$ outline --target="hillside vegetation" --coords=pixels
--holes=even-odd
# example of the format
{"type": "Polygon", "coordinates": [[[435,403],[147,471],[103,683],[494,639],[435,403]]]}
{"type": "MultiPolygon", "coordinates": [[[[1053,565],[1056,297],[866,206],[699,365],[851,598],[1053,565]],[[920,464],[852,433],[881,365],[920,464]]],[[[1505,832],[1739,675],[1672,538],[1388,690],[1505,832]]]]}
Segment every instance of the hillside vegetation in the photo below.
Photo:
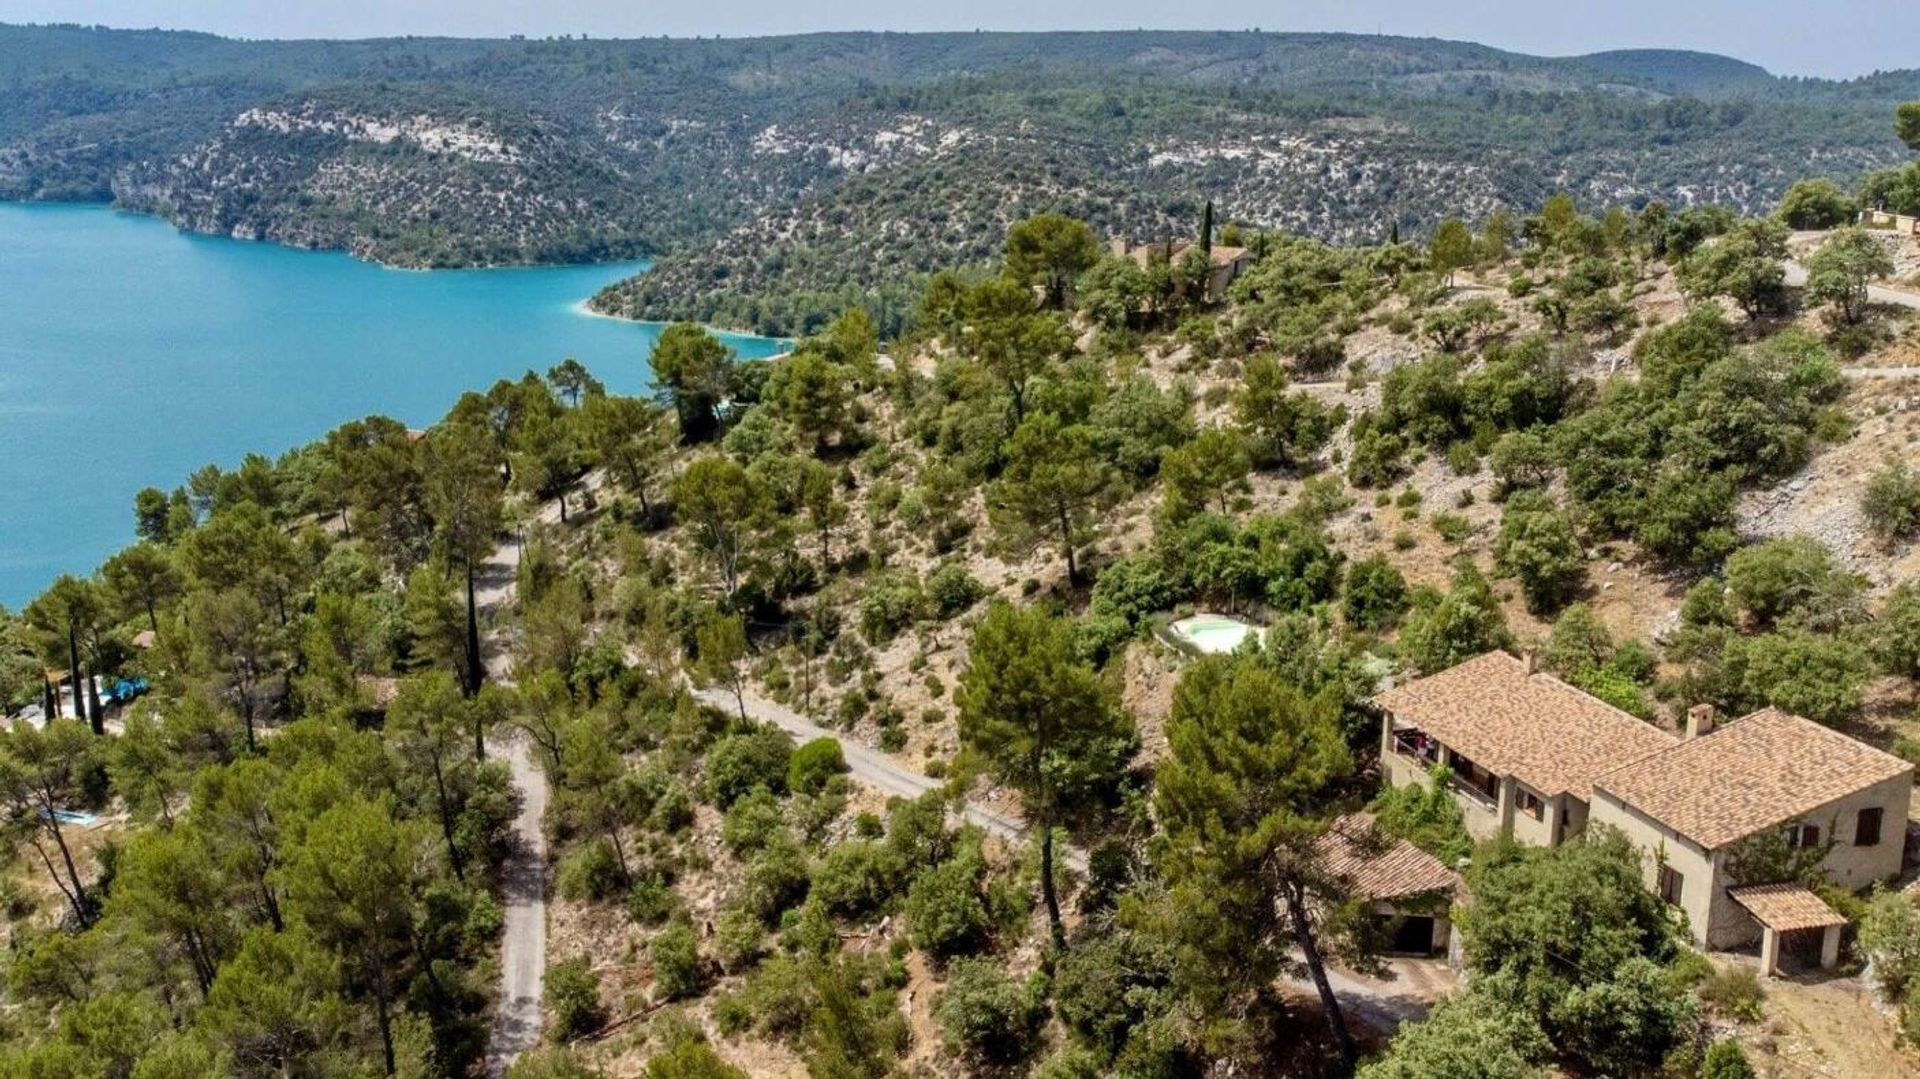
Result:
{"type": "Polygon", "coordinates": [[[1190,232],[1209,198],[1225,219],[1347,243],[1426,233],[1442,216],[1538,206],[1552,192],[1569,191],[1585,206],[1718,203],[1764,212],[1810,167],[1847,186],[1899,159],[1881,133],[1893,102],[1920,95],[1920,75],[1904,71],[1844,82],[1780,78],[1720,56],[1652,51],[1549,60],[1447,41],[1343,35],[1238,33],[836,34],[745,40],[236,42],[198,34],[0,26],[0,197],[120,200],[198,230],[348,249],[391,264],[430,266],[661,256],[655,273],[602,294],[598,309],[638,317],[703,320],[782,336],[816,331],[856,297],[892,332],[904,327],[920,280],[938,266],[983,266],[1011,220],[1056,210],[1144,240],[1177,223],[1190,232]]]}
{"type": "MultiPolygon", "coordinates": [[[[255,456],[134,497],[140,543],[0,619],[0,701],[13,711],[53,697],[49,669],[147,681],[144,698],[0,735],[0,807],[11,830],[0,1073],[32,1075],[475,1075],[486,1051],[514,788],[495,746],[522,738],[554,788],[545,1042],[514,1075],[1369,1075],[1577,1073],[1722,1077],[1752,1054],[1787,1060],[1765,996],[1690,951],[1624,842],[1601,835],[1549,851],[1469,844],[1450,798],[1377,790],[1375,688],[1497,648],[1535,647],[1558,675],[1657,725],[1704,700],[1732,715],[1777,705],[1920,759],[1912,702],[1920,676],[1920,411],[1895,376],[1920,350],[1912,313],[1872,298],[1920,263],[1911,239],[1855,227],[1838,188],[1796,186],[1776,219],[1656,202],[1586,214],[1572,197],[1441,221],[1419,242],[1338,243],[1230,222],[1180,258],[1115,259],[1086,222],[981,197],[999,238],[895,281],[857,276],[810,302],[837,305],[869,280],[900,289],[882,312],[848,304],[780,361],[742,364],[697,324],[670,326],[652,356],[658,399],[611,396],[576,362],[468,394],[425,433],[373,416],[272,462],[255,456]],[[1371,804],[1387,831],[1470,865],[1466,988],[1397,1034],[1322,977],[1379,973],[1383,943],[1319,843],[1334,817],[1371,804]],[[1163,645],[1155,630],[1193,610],[1227,612],[1268,628],[1259,645],[1201,660],[1163,645]],[[887,799],[848,773],[851,747],[940,783],[921,799],[887,799]],[[1207,291],[1207,243],[1245,247],[1251,264],[1221,297],[1207,291]],[[771,702],[829,732],[802,745],[762,720],[771,702]],[[1024,835],[993,835],[957,817],[966,802],[1024,822],[1024,835]],[[517,558],[511,600],[476,602],[498,557],[517,558]],[[1788,254],[1805,261],[1807,286],[1786,285],[1788,254]]],[[[433,124],[417,137],[504,165],[531,135],[433,124]]],[[[1875,900],[1876,954],[1920,955],[1920,913],[1898,895],[1875,900]]],[[[1177,224],[1100,187],[1088,214],[1177,224]]],[[[823,55],[785,74],[801,88],[837,77],[823,55]]],[[[1874,1016],[1838,1040],[1886,1046],[1893,1030],[1874,1016]]]]}

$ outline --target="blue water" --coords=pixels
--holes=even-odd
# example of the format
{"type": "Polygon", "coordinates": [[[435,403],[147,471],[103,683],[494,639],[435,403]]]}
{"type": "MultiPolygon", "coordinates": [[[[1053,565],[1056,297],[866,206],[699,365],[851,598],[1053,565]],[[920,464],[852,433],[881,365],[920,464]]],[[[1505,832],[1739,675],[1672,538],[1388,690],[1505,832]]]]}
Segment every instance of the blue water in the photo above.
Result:
{"type": "MultiPolygon", "coordinates": [[[[650,380],[646,361],[660,328],[586,315],[577,305],[599,288],[645,265],[418,272],[387,270],[340,255],[184,234],[161,221],[97,207],[0,205],[0,602],[16,608],[62,572],[85,573],[132,538],[132,497],[141,486],[174,487],[202,463],[234,464],[249,450],[272,455],[316,438],[341,422],[378,412],[419,427],[440,418],[460,393],[575,356],[617,392],[644,392],[650,380]]],[[[766,356],[778,348],[769,338],[727,337],[744,357],[766,356]]]]}

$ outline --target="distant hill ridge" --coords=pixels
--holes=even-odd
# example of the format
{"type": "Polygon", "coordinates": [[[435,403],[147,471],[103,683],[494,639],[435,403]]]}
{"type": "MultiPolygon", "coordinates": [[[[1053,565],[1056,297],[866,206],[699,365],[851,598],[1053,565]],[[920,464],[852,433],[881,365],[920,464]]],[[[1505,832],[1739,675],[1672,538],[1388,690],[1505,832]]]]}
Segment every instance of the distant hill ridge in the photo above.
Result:
{"type": "Polygon", "coordinates": [[[890,306],[926,268],[985,260],[1010,218],[1057,208],[1136,235],[1193,224],[1209,198],[1225,219],[1339,240],[1379,238],[1395,224],[1415,233],[1448,214],[1479,215],[1565,189],[1587,204],[1715,200],[1758,211],[1814,166],[1844,183],[1902,158],[1886,127],[1893,102],[1920,96],[1920,70],[1843,81],[1781,78],[1737,59],[1679,50],[1625,50],[1551,59],[1462,42],[1373,35],[1241,32],[831,33],[745,39],[241,41],[194,33],[0,25],[0,198],[115,200],[194,229],[346,250],[383,262],[422,266],[549,262],[658,254],[656,273],[601,297],[602,309],[628,315],[715,318],[745,329],[794,334],[848,301],[890,306]]]}

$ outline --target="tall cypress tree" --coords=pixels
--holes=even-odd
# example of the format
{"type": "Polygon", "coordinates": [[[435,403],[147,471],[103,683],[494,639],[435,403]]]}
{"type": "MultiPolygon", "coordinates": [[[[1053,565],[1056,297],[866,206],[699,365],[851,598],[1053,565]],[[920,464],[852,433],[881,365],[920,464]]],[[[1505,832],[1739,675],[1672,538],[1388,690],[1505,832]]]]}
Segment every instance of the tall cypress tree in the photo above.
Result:
{"type": "Polygon", "coordinates": [[[1212,251],[1214,218],[1214,208],[1212,200],[1208,199],[1205,203],[1200,238],[1200,244],[1202,251],[1210,256],[1212,251]]]}

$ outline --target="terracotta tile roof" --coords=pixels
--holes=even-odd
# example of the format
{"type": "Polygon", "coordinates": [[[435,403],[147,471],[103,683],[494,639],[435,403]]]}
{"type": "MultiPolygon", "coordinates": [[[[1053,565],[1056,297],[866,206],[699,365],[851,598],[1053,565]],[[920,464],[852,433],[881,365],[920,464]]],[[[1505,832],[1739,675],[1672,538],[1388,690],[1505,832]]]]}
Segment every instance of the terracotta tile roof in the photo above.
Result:
{"type": "Polygon", "coordinates": [[[1907,762],[1804,718],[1770,707],[1603,776],[1597,786],[1710,851],[1762,830],[1794,821],[1832,801],[1913,770],[1907,762]]]}
{"type": "Polygon", "coordinates": [[[1379,830],[1368,813],[1352,813],[1337,819],[1317,844],[1323,863],[1330,873],[1348,880],[1355,895],[1372,900],[1386,900],[1439,893],[1451,895],[1461,886],[1461,877],[1437,858],[1408,842],[1379,830]]]}
{"type": "Polygon", "coordinates": [[[1846,919],[1805,886],[1797,883],[1778,883],[1729,889],[1727,894],[1765,926],[1782,932],[1846,924],[1846,919]]]}
{"type": "Polygon", "coordinates": [[[1503,651],[1494,651],[1381,693],[1372,700],[1404,723],[1412,724],[1496,775],[1511,775],[1548,797],[1567,792],[1588,800],[1595,778],[1677,744],[1676,737],[1546,673],[1527,674],[1525,662],[1503,651]]]}
{"type": "MultiPolygon", "coordinates": [[[[1210,265],[1217,267],[1229,266],[1248,255],[1248,248],[1215,244],[1208,253],[1210,265]]],[[[1169,245],[1164,241],[1129,247],[1127,256],[1143,267],[1147,266],[1155,255],[1168,253],[1169,245]]],[[[1189,251],[1199,246],[1193,241],[1182,240],[1173,242],[1169,261],[1177,264],[1189,251]]]]}

